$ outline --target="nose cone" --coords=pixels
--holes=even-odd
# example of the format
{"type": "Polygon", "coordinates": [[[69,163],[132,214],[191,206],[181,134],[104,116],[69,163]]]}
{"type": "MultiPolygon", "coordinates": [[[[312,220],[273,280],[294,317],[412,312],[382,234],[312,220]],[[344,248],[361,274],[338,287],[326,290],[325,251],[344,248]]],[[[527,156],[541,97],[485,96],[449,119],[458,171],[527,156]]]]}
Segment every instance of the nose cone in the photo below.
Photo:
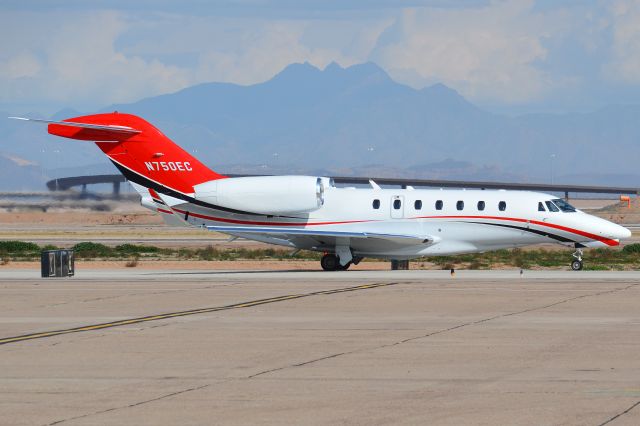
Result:
{"type": "Polygon", "coordinates": [[[632,235],[631,231],[624,227],[604,219],[595,217],[592,217],[592,225],[594,230],[594,234],[613,240],[619,240],[628,238],[632,235]]]}
{"type": "Polygon", "coordinates": [[[617,239],[623,239],[630,238],[632,234],[630,230],[624,227],[619,225],[615,225],[613,232],[612,238],[617,239]]]}

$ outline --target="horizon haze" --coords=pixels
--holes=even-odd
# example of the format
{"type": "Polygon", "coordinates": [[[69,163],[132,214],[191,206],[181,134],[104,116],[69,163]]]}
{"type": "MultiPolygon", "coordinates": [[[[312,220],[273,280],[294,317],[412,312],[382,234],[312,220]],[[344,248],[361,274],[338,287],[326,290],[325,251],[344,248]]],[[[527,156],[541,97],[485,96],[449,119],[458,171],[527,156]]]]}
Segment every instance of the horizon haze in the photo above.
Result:
{"type": "MultiPolygon", "coordinates": [[[[553,114],[525,114],[514,117],[486,111],[474,105],[454,90],[440,83],[418,90],[396,82],[380,67],[372,63],[359,64],[344,68],[334,62],[321,69],[307,63],[291,64],[266,82],[247,86],[225,83],[204,83],[169,94],[145,98],[129,104],[114,104],[92,111],[61,110],[49,118],[60,119],[83,114],[116,110],[140,115],[159,128],[175,141],[215,169],[239,173],[289,173],[502,181],[632,185],[640,180],[635,161],[640,155],[640,107],[609,106],[589,113],[553,114]]],[[[92,143],[62,140],[46,135],[46,127],[5,119],[0,128],[6,142],[1,150],[7,175],[27,175],[22,182],[32,181],[30,188],[49,178],[75,174],[116,172],[92,143]]]]}

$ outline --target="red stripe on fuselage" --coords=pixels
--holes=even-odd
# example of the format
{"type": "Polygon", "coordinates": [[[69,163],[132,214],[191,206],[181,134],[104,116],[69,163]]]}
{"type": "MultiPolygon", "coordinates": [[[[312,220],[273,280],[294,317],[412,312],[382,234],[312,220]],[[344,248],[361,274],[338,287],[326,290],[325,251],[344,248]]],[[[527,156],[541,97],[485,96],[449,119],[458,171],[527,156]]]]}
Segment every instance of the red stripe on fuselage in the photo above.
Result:
{"type": "MultiPolygon", "coordinates": [[[[522,223],[529,223],[541,226],[544,226],[582,236],[594,240],[602,242],[607,245],[612,246],[620,245],[618,241],[609,239],[584,231],[555,224],[519,218],[491,216],[418,216],[410,219],[482,219],[512,221],[522,223]]],[[[378,220],[331,221],[321,222],[275,222],[251,221],[214,217],[190,212],[189,215],[193,217],[227,223],[250,225],[275,226],[305,226],[326,225],[349,224],[356,223],[379,222],[378,220]]],[[[186,210],[173,209],[179,213],[186,214],[186,210]]]]}
{"type": "Polygon", "coordinates": [[[602,242],[607,245],[611,246],[615,246],[619,245],[619,241],[614,240],[603,237],[584,231],[556,224],[526,219],[508,217],[488,216],[419,216],[415,218],[440,219],[481,219],[500,220],[517,222],[522,223],[528,223],[564,231],[602,242]]]}

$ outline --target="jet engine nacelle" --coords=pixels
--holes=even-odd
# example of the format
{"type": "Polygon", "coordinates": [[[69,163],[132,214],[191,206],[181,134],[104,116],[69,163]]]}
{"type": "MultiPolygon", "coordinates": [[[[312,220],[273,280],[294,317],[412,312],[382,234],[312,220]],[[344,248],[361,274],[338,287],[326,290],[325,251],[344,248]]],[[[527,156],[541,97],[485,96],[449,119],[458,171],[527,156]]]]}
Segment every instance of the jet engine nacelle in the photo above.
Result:
{"type": "Polygon", "coordinates": [[[306,176],[261,176],[257,177],[246,177],[219,179],[194,186],[194,197],[198,200],[215,205],[236,210],[269,215],[274,215],[311,212],[318,209],[323,205],[325,185],[330,185],[330,180],[325,178],[306,176]]]}

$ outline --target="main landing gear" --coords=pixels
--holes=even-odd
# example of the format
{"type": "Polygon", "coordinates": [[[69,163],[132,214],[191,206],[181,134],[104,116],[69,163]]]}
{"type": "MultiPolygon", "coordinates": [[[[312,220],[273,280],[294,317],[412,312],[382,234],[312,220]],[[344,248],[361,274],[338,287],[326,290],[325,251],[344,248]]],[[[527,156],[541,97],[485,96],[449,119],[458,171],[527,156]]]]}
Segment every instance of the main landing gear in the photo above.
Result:
{"type": "Polygon", "coordinates": [[[574,259],[571,263],[571,269],[575,271],[578,271],[583,269],[583,262],[582,260],[583,252],[581,248],[576,248],[576,251],[571,255],[575,258],[574,259]]]}
{"type": "Polygon", "coordinates": [[[324,271],[337,271],[346,270],[353,264],[357,264],[362,258],[355,258],[351,261],[344,265],[340,265],[339,257],[332,253],[328,253],[323,255],[321,259],[321,265],[324,271]]]}

